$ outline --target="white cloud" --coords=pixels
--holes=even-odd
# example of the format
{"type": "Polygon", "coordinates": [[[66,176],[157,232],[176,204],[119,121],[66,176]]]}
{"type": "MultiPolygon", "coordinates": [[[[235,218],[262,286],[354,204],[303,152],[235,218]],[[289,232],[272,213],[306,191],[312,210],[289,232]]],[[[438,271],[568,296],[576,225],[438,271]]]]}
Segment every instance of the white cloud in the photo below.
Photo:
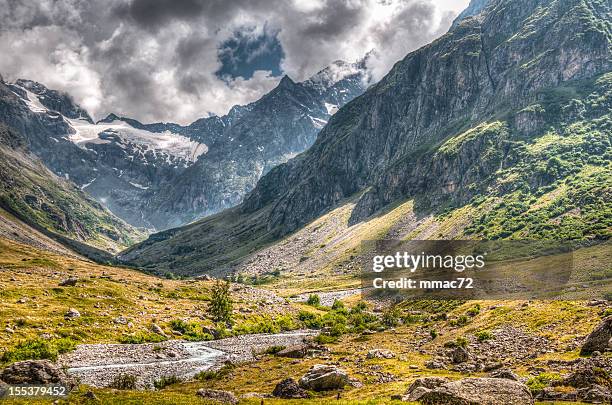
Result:
{"type": "MultiPolygon", "coordinates": [[[[34,2],[23,0],[0,0],[0,71],[5,79],[28,78],[68,92],[97,119],[112,111],[146,121],[170,121],[188,123],[209,113],[224,114],[234,105],[254,101],[273,88],[280,79],[265,71],[258,71],[249,79],[222,80],[214,74],[220,67],[217,52],[222,43],[238,29],[246,26],[277,31],[285,56],[280,67],[295,80],[303,80],[336,59],[355,60],[374,48],[378,53],[367,61],[376,79],[381,78],[398,59],[443,33],[450,24],[451,15],[444,13],[435,0],[294,0],[281,7],[273,0],[110,0],[106,2],[92,2],[84,0],[45,0],[34,2]]],[[[467,4],[467,0],[458,0],[452,4],[456,15],[459,3],[467,4]]]]}

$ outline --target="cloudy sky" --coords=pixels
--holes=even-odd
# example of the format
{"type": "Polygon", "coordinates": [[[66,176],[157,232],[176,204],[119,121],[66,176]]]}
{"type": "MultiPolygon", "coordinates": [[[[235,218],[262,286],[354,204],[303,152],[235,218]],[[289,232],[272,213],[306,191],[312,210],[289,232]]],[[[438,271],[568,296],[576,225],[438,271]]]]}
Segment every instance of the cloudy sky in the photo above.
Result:
{"type": "Polygon", "coordinates": [[[297,81],[305,79],[334,60],[356,61],[374,48],[377,55],[367,61],[374,79],[382,77],[397,60],[445,32],[456,15],[467,6],[469,0],[93,0],[0,0],[0,73],[7,81],[24,78],[39,81],[51,88],[67,91],[97,119],[111,112],[133,117],[145,122],[164,121],[187,123],[211,113],[223,115],[234,105],[250,103],[273,88],[285,73],[297,81]]]}

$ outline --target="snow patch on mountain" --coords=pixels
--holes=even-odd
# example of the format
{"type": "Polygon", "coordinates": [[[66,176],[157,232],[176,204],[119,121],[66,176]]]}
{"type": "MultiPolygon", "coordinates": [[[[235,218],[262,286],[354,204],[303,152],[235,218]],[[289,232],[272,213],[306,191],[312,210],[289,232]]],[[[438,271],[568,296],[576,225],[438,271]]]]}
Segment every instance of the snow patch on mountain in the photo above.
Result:
{"type": "Polygon", "coordinates": [[[148,151],[165,153],[184,160],[188,162],[195,162],[200,156],[208,151],[207,145],[196,142],[184,136],[167,131],[159,133],[150,132],[145,130],[134,128],[123,121],[115,121],[108,123],[102,123],[92,124],[83,120],[65,119],[75,131],[67,137],[69,140],[80,146],[92,143],[108,143],[112,141],[109,138],[113,135],[117,136],[121,142],[138,146],[145,151],[144,152],[148,151]]]}

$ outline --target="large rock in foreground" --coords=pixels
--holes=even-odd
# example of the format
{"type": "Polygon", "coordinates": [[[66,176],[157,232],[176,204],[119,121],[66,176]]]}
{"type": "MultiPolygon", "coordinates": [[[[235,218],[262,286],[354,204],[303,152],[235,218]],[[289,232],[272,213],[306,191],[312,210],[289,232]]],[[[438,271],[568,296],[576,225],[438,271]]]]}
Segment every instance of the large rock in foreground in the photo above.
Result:
{"type": "Polygon", "coordinates": [[[534,404],[533,398],[527,386],[518,382],[506,379],[492,378],[467,378],[462,380],[446,383],[426,392],[419,396],[418,400],[423,404],[428,405],[530,405],[534,404]]]}
{"type": "Polygon", "coordinates": [[[297,399],[308,398],[309,396],[308,392],[303,389],[299,387],[298,383],[292,378],[287,378],[278,383],[271,394],[275,397],[287,399],[297,399]]]}
{"type": "Polygon", "coordinates": [[[238,404],[238,400],[236,396],[232,392],[219,390],[205,389],[199,389],[196,394],[201,397],[210,402],[224,404],[234,405],[238,404]]]}
{"type": "Polygon", "coordinates": [[[604,319],[589,335],[580,352],[581,355],[589,355],[596,351],[603,352],[610,348],[610,344],[612,337],[612,315],[604,319]]]}
{"type": "Polygon", "coordinates": [[[349,378],[345,371],[334,366],[329,365],[317,364],[312,367],[299,381],[299,386],[305,389],[316,391],[323,391],[328,390],[341,389],[346,385],[350,384],[349,378]]]}
{"type": "Polygon", "coordinates": [[[29,360],[15,363],[0,371],[0,380],[8,384],[35,384],[39,385],[48,384],[59,384],[71,388],[76,385],[76,381],[65,373],[62,369],[53,363],[47,360],[29,360]]]}

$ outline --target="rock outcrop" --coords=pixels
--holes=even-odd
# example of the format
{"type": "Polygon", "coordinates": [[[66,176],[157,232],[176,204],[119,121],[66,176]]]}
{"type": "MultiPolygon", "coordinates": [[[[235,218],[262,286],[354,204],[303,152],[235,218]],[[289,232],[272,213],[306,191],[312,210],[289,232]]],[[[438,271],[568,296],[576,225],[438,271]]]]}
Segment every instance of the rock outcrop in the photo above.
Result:
{"type": "Polygon", "coordinates": [[[534,400],[527,386],[517,382],[506,379],[490,378],[467,378],[462,380],[446,383],[428,391],[419,396],[418,401],[425,405],[439,405],[446,404],[469,405],[532,405],[534,400]]]}
{"type": "Polygon", "coordinates": [[[315,391],[321,391],[341,389],[350,384],[350,380],[349,377],[345,371],[335,366],[319,364],[315,364],[299,381],[299,386],[305,389],[315,391]]]}
{"type": "Polygon", "coordinates": [[[603,352],[612,349],[612,316],[608,316],[590,333],[582,347],[580,353],[582,355],[589,355],[596,351],[603,352]]]}

